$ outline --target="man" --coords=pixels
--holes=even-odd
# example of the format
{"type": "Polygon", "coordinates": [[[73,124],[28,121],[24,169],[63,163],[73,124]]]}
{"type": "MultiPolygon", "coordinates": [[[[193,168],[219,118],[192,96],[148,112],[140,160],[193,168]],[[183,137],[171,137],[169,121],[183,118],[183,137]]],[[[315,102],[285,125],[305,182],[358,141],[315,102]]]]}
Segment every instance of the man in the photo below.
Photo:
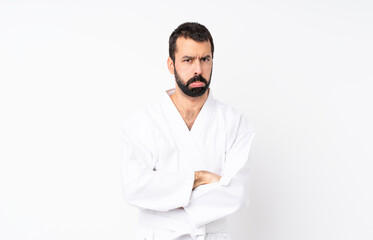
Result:
{"type": "Polygon", "coordinates": [[[213,64],[214,44],[210,33],[206,27],[197,23],[183,23],[171,35],[169,41],[169,56],[167,63],[169,71],[175,76],[176,87],[163,93],[162,102],[153,104],[137,112],[124,123],[123,189],[125,200],[130,204],[139,208],[139,221],[136,239],[160,239],[164,240],[175,239],[229,239],[226,217],[239,209],[246,201],[249,171],[247,162],[251,145],[255,132],[244,116],[229,106],[214,99],[210,87],[213,64]]]}

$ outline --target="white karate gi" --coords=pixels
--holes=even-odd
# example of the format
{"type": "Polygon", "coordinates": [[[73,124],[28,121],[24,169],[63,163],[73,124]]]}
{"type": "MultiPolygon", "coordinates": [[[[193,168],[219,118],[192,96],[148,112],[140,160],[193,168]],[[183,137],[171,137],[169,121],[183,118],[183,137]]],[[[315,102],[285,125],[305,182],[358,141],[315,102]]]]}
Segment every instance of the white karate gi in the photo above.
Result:
{"type": "Polygon", "coordinates": [[[239,209],[247,201],[249,173],[248,159],[251,145],[255,132],[244,116],[228,105],[214,99],[210,90],[208,97],[197,117],[190,131],[169,96],[173,94],[176,89],[172,89],[165,92],[160,103],[154,103],[143,109],[138,111],[124,123],[123,191],[125,200],[130,204],[139,208],[139,221],[136,239],[146,240],[197,239],[229,239],[227,226],[226,217],[239,209]],[[194,171],[205,170],[222,176],[219,182],[200,186],[192,191],[194,180],[194,171]]]}

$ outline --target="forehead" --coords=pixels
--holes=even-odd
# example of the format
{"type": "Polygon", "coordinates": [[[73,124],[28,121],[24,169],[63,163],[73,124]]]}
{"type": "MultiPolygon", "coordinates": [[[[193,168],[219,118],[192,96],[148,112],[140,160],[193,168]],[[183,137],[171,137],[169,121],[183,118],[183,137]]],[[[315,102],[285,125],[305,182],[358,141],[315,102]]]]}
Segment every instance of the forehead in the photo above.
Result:
{"type": "Polygon", "coordinates": [[[197,42],[192,39],[181,37],[179,37],[176,42],[176,46],[175,57],[181,57],[185,55],[199,57],[209,55],[211,56],[211,46],[210,41],[197,42]]]}

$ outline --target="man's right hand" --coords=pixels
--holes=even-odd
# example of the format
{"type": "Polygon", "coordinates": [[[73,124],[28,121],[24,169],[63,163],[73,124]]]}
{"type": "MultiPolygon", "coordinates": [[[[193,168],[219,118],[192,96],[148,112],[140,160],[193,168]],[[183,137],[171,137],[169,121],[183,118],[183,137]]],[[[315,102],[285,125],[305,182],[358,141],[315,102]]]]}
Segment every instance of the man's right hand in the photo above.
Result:
{"type": "Polygon", "coordinates": [[[205,171],[196,171],[195,174],[195,176],[193,188],[194,189],[199,186],[202,185],[206,184],[219,182],[221,176],[218,175],[211,172],[205,171]]]}

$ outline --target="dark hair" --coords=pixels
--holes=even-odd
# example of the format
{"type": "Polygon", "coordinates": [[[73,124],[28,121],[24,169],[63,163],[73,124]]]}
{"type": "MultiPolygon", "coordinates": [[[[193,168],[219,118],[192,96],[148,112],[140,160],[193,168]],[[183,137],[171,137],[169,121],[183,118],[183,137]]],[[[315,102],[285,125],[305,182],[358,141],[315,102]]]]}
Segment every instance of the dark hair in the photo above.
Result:
{"type": "Polygon", "coordinates": [[[212,58],[214,53],[214,48],[213,39],[209,31],[204,25],[194,22],[188,22],[181,24],[178,28],[173,31],[169,38],[169,56],[174,62],[175,60],[176,42],[179,37],[183,37],[188,39],[188,38],[198,42],[209,41],[211,46],[212,58]]]}

